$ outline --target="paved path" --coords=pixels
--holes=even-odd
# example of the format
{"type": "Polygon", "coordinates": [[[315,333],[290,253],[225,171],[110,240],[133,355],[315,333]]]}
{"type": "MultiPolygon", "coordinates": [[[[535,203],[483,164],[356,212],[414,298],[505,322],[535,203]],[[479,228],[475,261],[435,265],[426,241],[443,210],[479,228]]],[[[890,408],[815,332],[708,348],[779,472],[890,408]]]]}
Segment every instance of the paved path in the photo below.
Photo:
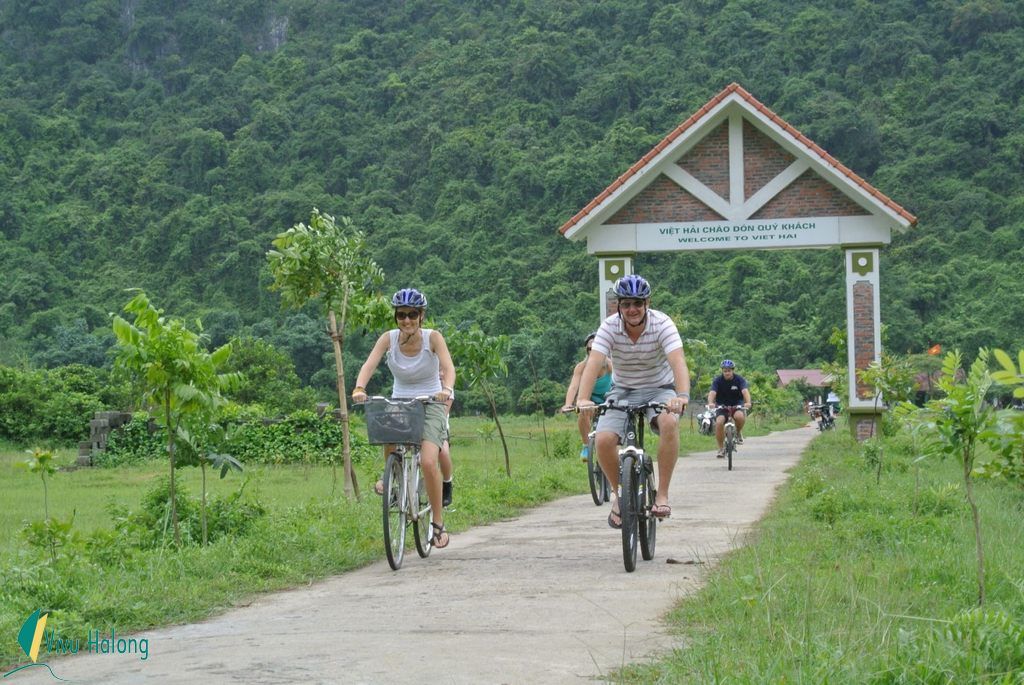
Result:
{"type": "MultiPolygon", "coordinates": [[[[583,683],[599,679],[614,668],[672,649],[679,641],[668,633],[660,617],[699,586],[705,571],[727,552],[742,543],[744,531],[764,514],[775,492],[815,432],[807,427],[746,440],[732,472],[709,451],[680,459],[673,482],[673,517],[659,525],[655,558],[628,575],[622,565],[620,534],[606,526],[607,506],[595,507],[589,495],[567,498],[533,509],[519,518],[455,534],[449,547],[421,560],[412,550],[399,573],[392,572],[385,561],[304,588],[260,596],[249,606],[234,609],[204,622],[140,633],[149,640],[149,658],[144,662],[136,656],[87,654],[48,662],[59,677],[80,682],[145,683],[583,683]]],[[[7,682],[56,682],[40,667],[13,675],[7,682]]]]}

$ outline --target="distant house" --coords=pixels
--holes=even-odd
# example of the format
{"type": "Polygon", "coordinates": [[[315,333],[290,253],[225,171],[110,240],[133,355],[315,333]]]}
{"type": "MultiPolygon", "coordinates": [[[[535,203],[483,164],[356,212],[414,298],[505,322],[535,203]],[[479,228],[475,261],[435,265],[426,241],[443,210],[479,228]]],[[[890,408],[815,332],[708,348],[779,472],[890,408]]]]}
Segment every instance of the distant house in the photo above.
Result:
{"type": "Polygon", "coordinates": [[[778,379],[778,383],[780,387],[785,387],[793,381],[800,380],[813,387],[830,387],[833,378],[819,369],[778,369],[776,372],[778,379]]]}

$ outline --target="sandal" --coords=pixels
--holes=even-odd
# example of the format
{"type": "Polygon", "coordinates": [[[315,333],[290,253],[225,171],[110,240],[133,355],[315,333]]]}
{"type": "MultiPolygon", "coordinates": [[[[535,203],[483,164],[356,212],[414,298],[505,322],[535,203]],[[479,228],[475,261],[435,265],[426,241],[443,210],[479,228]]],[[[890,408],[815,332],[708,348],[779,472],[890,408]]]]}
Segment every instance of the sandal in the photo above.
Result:
{"type": "Polygon", "coordinates": [[[724,449],[723,451],[719,451],[716,456],[720,459],[724,459],[725,458],[725,454],[724,449]]]}
{"type": "Polygon", "coordinates": [[[431,525],[434,530],[432,541],[433,547],[440,549],[447,547],[450,541],[450,537],[443,524],[439,525],[431,521],[431,525]]]}
{"type": "Polygon", "coordinates": [[[651,507],[651,515],[658,519],[663,519],[671,516],[671,506],[667,504],[656,504],[651,507]]]}
{"type": "Polygon", "coordinates": [[[607,521],[610,528],[617,529],[622,529],[622,522],[621,517],[621,513],[613,510],[609,513],[607,521]],[[612,520],[614,516],[619,520],[612,520]]]}

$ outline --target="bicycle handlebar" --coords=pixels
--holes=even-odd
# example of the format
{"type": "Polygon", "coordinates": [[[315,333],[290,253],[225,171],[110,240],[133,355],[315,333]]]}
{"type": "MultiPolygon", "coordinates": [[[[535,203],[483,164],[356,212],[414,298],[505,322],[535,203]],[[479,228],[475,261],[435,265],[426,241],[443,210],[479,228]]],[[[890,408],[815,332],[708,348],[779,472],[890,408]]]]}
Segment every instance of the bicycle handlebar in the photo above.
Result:
{"type": "Polygon", "coordinates": [[[371,401],[383,401],[389,404],[398,405],[407,405],[416,403],[431,404],[448,404],[445,402],[437,400],[432,397],[427,395],[406,399],[394,399],[383,396],[376,396],[367,396],[364,401],[356,404],[364,404],[371,401]]]}

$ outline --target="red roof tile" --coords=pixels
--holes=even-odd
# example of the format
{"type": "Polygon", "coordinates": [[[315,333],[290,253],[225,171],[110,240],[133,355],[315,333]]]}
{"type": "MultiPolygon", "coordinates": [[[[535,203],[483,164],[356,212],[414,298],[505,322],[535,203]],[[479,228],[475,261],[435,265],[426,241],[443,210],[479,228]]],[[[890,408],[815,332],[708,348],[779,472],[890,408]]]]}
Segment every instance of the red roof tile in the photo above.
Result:
{"type": "Polygon", "coordinates": [[[647,153],[568,221],[559,228],[559,232],[563,234],[578,223],[662,151],[718,104],[732,93],[737,94],[790,135],[812,150],[826,162],[859,186],[878,201],[906,220],[911,226],[917,223],[916,217],[872,186],[760,102],[738,84],[732,83],[724,89],[666,136],[647,153]]]}

